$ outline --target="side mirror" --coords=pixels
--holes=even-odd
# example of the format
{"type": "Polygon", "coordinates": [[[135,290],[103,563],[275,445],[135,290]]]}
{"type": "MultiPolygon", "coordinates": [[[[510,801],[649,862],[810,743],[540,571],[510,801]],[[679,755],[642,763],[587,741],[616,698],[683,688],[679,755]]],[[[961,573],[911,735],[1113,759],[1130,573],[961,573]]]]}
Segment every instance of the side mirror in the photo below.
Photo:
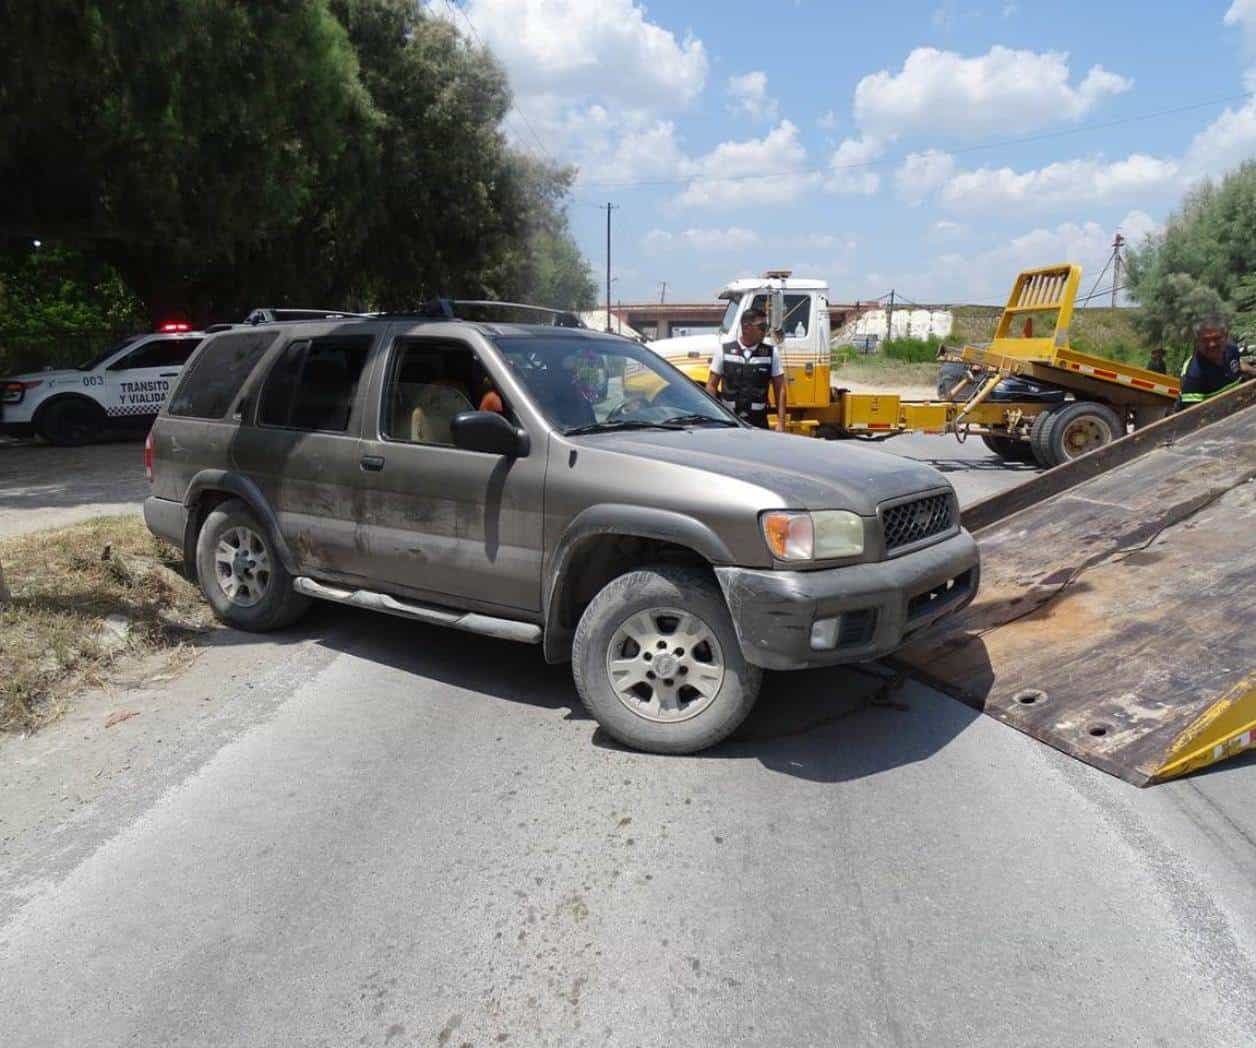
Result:
{"type": "Polygon", "coordinates": [[[451,435],[455,446],[462,449],[507,456],[513,458],[526,457],[530,451],[530,440],[526,431],[515,426],[503,416],[495,412],[479,411],[463,411],[454,416],[450,424],[451,435]]]}

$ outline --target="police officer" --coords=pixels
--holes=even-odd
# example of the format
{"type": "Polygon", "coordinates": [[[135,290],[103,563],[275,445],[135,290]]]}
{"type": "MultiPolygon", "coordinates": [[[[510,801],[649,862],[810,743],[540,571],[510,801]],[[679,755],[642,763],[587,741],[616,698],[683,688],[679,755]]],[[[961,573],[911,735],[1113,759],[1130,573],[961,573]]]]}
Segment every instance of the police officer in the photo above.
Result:
{"type": "Polygon", "coordinates": [[[1224,321],[1214,316],[1195,325],[1196,344],[1194,354],[1186,360],[1182,368],[1179,406],[1183,408],[1199,403],[1231,388],[1246,378],[1256,375],[1256,368],[1241,359],[1237,345],[1228,341],[1228,330],[1224,321]]]}
{"type": "Polygon", "coordinates": [[[769,385],[775,392],[778,432],[785,432],[786,384],[779,349],[763,340],[767,328],[766,315],[762,310],[751,308],[742,313],[740,336],[723,343],[716,349],[710,364],[707,392],[719,397],[726,406],[741,418],[757,427],[766,429],[769,385]]]}

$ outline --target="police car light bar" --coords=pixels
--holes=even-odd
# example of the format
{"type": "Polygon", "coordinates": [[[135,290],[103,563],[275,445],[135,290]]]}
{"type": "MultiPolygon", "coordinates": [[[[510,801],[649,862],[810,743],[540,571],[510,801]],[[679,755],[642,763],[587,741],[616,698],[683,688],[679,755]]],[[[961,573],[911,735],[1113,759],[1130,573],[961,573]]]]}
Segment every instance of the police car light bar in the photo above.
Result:
{"type": "Polygon", "coordinates": [[[179,333],[192,331],[190,323],[179,321],[168,321],[159,325],[157,329],[158,333],[179,333]]]}

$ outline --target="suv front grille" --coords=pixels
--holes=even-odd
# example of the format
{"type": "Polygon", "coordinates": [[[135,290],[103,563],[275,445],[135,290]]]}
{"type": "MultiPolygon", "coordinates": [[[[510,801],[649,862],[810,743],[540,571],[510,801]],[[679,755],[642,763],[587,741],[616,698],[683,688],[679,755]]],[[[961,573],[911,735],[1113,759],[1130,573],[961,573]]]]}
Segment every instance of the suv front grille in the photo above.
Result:
{"type": "Polygon", "coordinates": [[[953,499],[946,493],[940,493],[915,500],[894,505],[882,510],[881,514],[887,554],[897,550],[950,530],[954,525],[953,499]]]}

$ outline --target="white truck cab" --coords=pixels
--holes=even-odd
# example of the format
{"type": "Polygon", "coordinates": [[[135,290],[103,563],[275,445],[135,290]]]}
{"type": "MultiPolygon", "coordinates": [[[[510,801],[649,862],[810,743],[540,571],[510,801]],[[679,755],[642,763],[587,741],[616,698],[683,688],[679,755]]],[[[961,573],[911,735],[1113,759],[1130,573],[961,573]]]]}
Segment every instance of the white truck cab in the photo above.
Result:
{"type": "Polygon", "coordinates": [[[75,368],[33,372],[0,379],[0,434],[17,437],[41,436],[53,445],[82,445],[95,439],[108,429],[134,428],[143,431],[149,427],[174,386],[184,364],[205,337],[205,332],[190,330],[186,323],[163,324],[156,332],[130,336],[75,368]]]}
{"type": "Polygon", "coordinates": [[[739,278],[724,286],[717,295],[727,304],[718,333],[663,339],[648,343],[650,348],[698,382],[705,382],[709,363],[715,350],[721,343],[737,337],[740,332],[740,318],[747,309],[758,308],[772,316],[772,300],[779,292],[779,345],[788,383],[790,406],[802,406],[828,402],[829,392],[830,350],[829,289],[826,281],[793,277],[789,271],[770,271],[761,277],[739,278]]]}

